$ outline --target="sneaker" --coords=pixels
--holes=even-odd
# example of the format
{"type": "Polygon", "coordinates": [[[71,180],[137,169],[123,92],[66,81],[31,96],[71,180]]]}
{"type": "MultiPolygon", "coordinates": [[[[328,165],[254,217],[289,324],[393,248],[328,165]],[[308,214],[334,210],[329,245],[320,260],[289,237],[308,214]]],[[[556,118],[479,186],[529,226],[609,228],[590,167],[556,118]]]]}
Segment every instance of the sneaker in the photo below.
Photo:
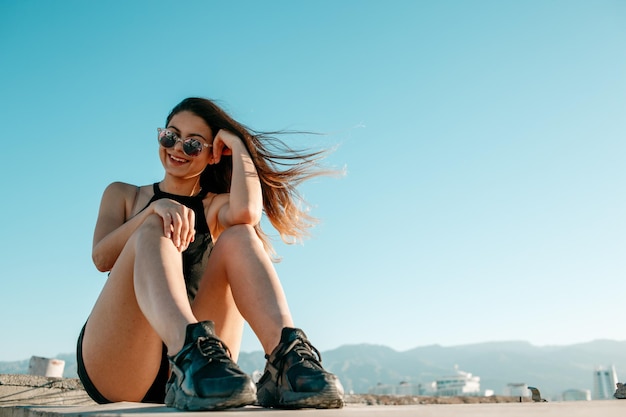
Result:
{"type": "Polygon", "coordinates": [[[266,407],[295,409],[296,408],[341,408],[343,404],[343,387],[336,376],[324,370],[321,364],[321,356],[318,350],[310,344],[303,331],[299,329],[289,328],[283,328],[280,343],[270,355],[266,355],[267,361],[264,374],[257,383],[257,396],[259,405],[266,407]]]}
{"type": "Polygon", "coordinates": [[[184,410],[198,411],[203,410],[219,410],[228,408],[239,407],[255,403],[256,397],[256,388],[251,378],[243,372],[231,358],[229,350],[223,342],[216,337],[213,322],[208,321],[187,325],[184,345],[179,353],[169,359],[171,366],[171,375],[167,383],[165,402],[166,406],[184,410]]]}

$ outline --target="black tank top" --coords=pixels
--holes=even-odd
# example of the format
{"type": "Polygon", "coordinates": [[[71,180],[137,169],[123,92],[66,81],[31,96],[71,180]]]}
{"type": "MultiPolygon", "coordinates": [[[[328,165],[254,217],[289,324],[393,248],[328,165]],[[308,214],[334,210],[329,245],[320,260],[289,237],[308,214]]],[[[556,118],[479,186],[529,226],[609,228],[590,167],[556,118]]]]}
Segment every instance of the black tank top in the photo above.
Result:
{"type": "Polygon", "coordinates": [[[204,210],[203,200],[209,191],[201,191],[198,195],[192,196],[183,196],[167,193],[160,190],[157,182],[153,184],[154,195],[150,200],[146,206],[157,200],[165,198],[173,200],[193,210],[195,214],[195,239],[182,254],[183,272],[189,300],[192,302],[196,295],[200,281],[205,270],[209,256],[213,248],[213,243],[204,210]]]}

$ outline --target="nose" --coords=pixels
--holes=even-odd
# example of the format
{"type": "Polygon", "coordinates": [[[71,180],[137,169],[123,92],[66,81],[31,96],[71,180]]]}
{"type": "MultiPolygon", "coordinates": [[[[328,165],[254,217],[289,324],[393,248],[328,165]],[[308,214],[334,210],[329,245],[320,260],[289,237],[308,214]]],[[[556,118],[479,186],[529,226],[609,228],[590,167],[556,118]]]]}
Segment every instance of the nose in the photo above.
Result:
{"type": "Polygon", "coordinates": [[[180,138],[176,138],[176,141],[173,148],[176,150],[184,153],[183,148],[183,140],[180,138]]]}

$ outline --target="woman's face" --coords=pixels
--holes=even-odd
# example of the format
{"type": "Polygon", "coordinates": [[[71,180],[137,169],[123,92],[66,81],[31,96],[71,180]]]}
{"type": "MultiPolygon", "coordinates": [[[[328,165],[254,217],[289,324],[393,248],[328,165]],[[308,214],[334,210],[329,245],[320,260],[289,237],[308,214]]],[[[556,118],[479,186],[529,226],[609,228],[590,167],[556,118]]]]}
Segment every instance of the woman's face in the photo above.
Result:
{"type": "MultiPolygon", "coordinates": [[[[159,146],[159,153],[161,161],[166,172],[177,177],[190,178],[200,175],[205,168],[212,160],[212,147],[203,146],[201,152],[196,156],[189,156],[183,150],[183,143],[178,140],[173,147],[167,148],[163,146],[159,146]]],[[[194,139],[204,144],[210,145],[213,140],[213,133],[204,120],[193,113],[187,111],[183,111],[176,114],[172,117],[167,127],[168,130],[174,133],[179,138],[184,140],[188,138],[194,139]]]]}

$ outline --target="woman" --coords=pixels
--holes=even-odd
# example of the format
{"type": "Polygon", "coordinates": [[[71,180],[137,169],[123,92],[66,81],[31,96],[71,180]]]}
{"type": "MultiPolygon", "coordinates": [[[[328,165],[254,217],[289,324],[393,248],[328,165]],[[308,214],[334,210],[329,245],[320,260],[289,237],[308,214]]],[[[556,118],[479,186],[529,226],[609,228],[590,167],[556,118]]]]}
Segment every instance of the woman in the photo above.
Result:
{"type": "Polygon", "coordinates": [[[163,402],[168,406],[184,410],[207,410],[239,407],[257,402],[264,407],[293,408],[340,408],[343,404],[343,388],[336,377],[322,368],[318,351],[311,345],[302,331],[294,327],[285,296],[269,255],[271,248],[259,225],[263,210],[284,239],[303,236],[311,220],[298,208],[295,184],[317,174],[312,170],[320,153],[303,154],[291,151],[281,156],[275,151],[281,143],[264,136],[253,134],[208,99],[188,98],[179,103],[167,117],[166,128],[158,130],[159,154],[165,173],[162,182],[140,187],[114,182],[104,191],[94,235],[93,260],[99,271],[110,271],[108,279],[79,337],[77,350],[79,375],[89,395],[99,403],[124,401],[163,402]],[[256,385],[236,364],[245,320],[249,323],[265,350],[267,362],[264,374],[256,385]]]}

